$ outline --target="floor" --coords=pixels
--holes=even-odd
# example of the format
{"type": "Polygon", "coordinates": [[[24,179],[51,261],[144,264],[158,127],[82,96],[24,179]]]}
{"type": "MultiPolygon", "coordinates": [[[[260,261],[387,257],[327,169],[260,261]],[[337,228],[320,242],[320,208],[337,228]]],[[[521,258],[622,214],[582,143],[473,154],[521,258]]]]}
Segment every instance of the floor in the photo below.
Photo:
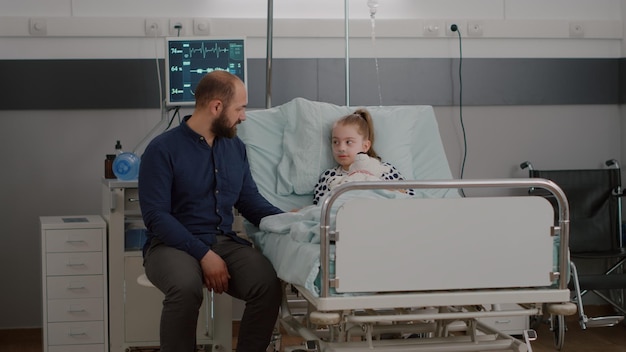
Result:
{"type": "MultiPolygon", "coordinates": [[[[577,316],[571,316],[566,319],[567,329],[564,346],[561,351],[566,352],[626,352],[626,324],[622,323],[614,327],[594,328],[582,330],[577,321],[577,316]]],[[[15,330],[0,330],[0,352],[43,352],[42,343],[41,329],[19,329],[15,330]]],[[[537,329],[538,339],[531,345],[534,352],[555,352],[553,337],[547,324],[541,324],[537,329]]],[[[282,347],[298,345],[302,343],[300,338],[282,335],[282,347]]],[[[593,316],[605,309],[591,306],[586,308],[588,316],[593,316]]],[[[233,327],[234,334],[238,330],[236,321],[233,327]]]]}
{"type": "MultiPolygon", "coordinates": [[[[612,327],[590,328],[582,330],[578,322],[578,315],[566,317],[566,325],[567,329],[565,335],[564,345],[561,351],[566,352],[622,352],[626,351],[626,324],[623,322],[618,325],[612,327]]],[[[548,324],[541,324],[537,329],[538,339],[530,345],[534,352],[553,352],[556,350],[554,346],[554,335],[549,329],[548,324]]],[[[605,307],[600,308],[591,306],[584,309],[588,317],[599,316],[602,314],[615,314],[605,307]]]]}

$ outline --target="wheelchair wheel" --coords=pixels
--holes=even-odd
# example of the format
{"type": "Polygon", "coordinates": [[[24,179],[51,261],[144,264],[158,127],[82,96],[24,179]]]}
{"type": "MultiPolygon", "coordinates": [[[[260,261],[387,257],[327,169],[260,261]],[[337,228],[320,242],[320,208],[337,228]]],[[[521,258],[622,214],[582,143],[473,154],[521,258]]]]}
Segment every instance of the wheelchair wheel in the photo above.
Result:
{"type": "Polygon", "coordinates": [[[550,319],[551,329],[554,335],[554,340],[555,348],[560,351],[564,344],[565,330],[566,332],[565,323],[565,316],[561,315],[551,315],[550,319]]]}

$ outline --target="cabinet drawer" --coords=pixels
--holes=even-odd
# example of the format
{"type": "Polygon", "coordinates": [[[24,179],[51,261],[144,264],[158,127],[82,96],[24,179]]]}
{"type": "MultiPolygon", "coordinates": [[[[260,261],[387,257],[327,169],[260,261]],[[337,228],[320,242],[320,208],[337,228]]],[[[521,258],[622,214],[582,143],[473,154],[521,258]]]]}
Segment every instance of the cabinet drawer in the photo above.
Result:
{"type": "Polygon", "coordinates": [[[46,267],[48,276],[61,275],[78,275],[101,274],[103,273],[103,256],[102,252],[92,252],[78,253],[50,253],[46,255],[46,267]]]}
{"type": "Polygon", "coordinates": [[[48,348],[48,352],[105,352],[104,344],[94,344],[90,345],[71,345],[55,346],[51,346],[48,348]]]}
{"type": "Polygon", "coordinates": [[[98,321],[95,322],[48,323],[48,345],[66,345],[93,344],[104,344],[104,321],[98,321]]]}
{"type": "Polygon", "coordinates": [[[102,251],[103,239],[103,233],[102,229],[53,229],[45,231],[46,241],[46,252],[81,252],[102,251]]]}
{"type": "Polygon", "coordinates": [[[47,299],[85,298],[92,298],[103,297],[104,281],[103,275],[93,275],[91,276],[55,276],[47,277],[47,299]]]}
{"type": "Polygon", "coordinates": [[[86,299],[49,300],[48,300],[47,304],[48,322],[62,322],[85,321],[94,321],[103,320],[104,316],[104,306],[102,298],[88,298],[86,299]]]}

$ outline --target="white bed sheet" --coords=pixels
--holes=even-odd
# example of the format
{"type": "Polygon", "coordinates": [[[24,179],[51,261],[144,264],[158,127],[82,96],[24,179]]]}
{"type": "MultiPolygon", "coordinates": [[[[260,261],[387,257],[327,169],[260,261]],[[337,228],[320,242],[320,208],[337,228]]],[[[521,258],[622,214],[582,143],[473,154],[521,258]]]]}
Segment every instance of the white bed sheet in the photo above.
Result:
{"type": "MultiPolygon", "coordinates": [[[[276,269],[279,278],[285,281],[305,288],[317,296],[320,292],[320,288],[316,281],[319,281],[320,265],[320,219],[322,206],[310,205],[296,212],[289,212],[267,217],[262,220],[259,229],[249,226],[248,236],[272,263],[276,269]]],[[[357,190],[342,195],[331,209],[331,226],[334,226],[334,218],[343,204],[352,200],[359,201],[381,199],[408,199],[412,197],[398,191],[382,190],[357,190]]],[[[429,196],[418,192],[423,197],[429,196]]]]}

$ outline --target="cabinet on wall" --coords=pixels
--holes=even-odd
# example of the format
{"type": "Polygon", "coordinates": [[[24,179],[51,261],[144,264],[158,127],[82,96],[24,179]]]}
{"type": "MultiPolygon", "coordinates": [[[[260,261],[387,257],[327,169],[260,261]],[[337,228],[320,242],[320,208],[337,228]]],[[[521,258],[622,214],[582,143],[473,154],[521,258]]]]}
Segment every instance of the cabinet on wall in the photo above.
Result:
{"type": "Polygon", "coordinates": [[[103,352],[108,351],[107,331],[108,327],[107,321],[106,238],[106,224],[99,215],[88,215],[84,216],[48,216],[40,217],[42,253],[43,343],[43,352],[103,352]]]}
{"type": "MultiPolygon", "coordinates": [[[[108,308],[110,352],[129,351],[143,347],[159,346],[159,326],[163,295],[158,289],[139,285],[136,279],[144,272],[141,248],[142,243],[136,239],[137,229],[143,227],[138,194],[137,181],[126,181],[103,179],[102,192],[102,214],[108,225],[108,290],[109,304],[108,308]]],[[[196,338],[199,345],[210,346],[215,351],[231,351],[232,339],[232,298],[225,294],[213,294],[205,291],[205,297],[200,313],[196,338]]]]}

